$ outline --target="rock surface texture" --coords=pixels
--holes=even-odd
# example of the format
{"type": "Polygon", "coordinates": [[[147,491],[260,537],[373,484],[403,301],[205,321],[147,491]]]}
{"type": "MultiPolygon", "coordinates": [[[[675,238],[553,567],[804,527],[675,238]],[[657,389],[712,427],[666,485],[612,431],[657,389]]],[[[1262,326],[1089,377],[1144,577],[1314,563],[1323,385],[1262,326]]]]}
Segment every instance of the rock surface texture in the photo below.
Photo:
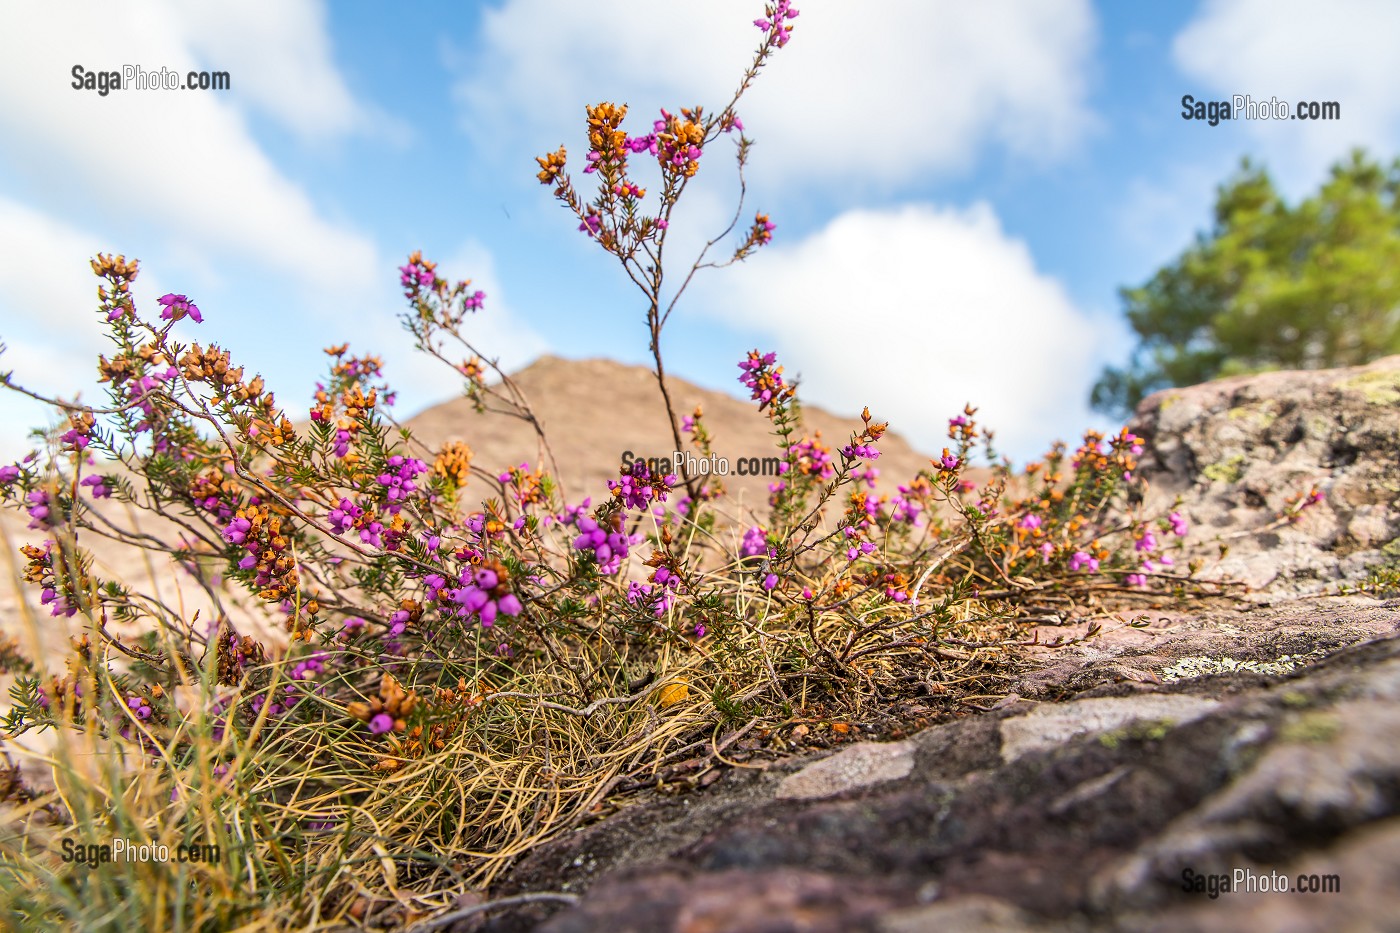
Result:
{"type": "Polygon", "coordinates": [[[1134,430],[1146,439],[1142,473],[1157,505],[1180,499],[1210,554],[1230,551],[1206,571],[1250,583],[1249,600],[1229,608],[1177,609],[1045,656],[1000,705],[893,743],[860,743],[818,756],[730,771],[700,792],[646,800],[534,851],[512,869],[499,894],[561,890],[581,895],[573,905],[534,905],[460,921],[455,929],[560,933],[775,933],[795,931],[1400,930],[1400,600],[1320,593],[1396,555],[1400,516],[1400,357],[1363,368],[1240,378],[1154,395],[1139,409],[1134,430]],[[1288,888],[1338,884],[1337,893],[1221,891],[1219,878],[1238,872],[1288,888]],[[1316,486],[1325,496],[1295,523],[1275,522],[1290,495],[1316,486]]]}

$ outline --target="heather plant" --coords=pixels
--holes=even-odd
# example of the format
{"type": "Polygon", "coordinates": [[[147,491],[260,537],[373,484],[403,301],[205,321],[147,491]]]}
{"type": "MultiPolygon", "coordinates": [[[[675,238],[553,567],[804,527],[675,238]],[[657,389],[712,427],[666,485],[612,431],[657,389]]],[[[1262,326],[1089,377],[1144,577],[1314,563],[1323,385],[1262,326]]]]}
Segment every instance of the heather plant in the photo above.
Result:
{"type": "MultiPolygon", "coordinates": [[[[390,415],[394,394],[378,357],[333,345],[308,409],[289,409],[225,347],[177,338],[173,325],[205,314],[187,295],[163,295],[156,318],[141,315],[131,295],[140,265],[121,256],[96,256],[100,319],[115,347],[97,363],[106,398],[100,406],[47,398],[64,420],[28,458],[0,468],[0,496],[28,522],[14,569],[47,613],[81,629],[61,667],[35,644],[0,646],[15,685],[2,723],[7,742],[39,731],[57,735],[52,794],[31,789],[12,768],[2,883],[14,927],[61,920],[87,927],[279,925],[385,924],[460,915],[461,897],[479,897],[523,853],[640,792],[680,792],[704,783],[733,760],[866,732],[890,734],[992,697],[1017,665],[1027,627],[1213,588],[1179,559],[1186,518],[1142,515],[1138,437],[1089,433],[1072,454],[1062,444],[1018,474],[1001,461],[971,406],[948,421],[949,446],[925,470],[890,489],[876,467],[887,426],[866,409],[839,447],[805,431],[797,390],[772,352],[751,351],[737,377],[770,425],[781,467],[763,514],[734,505],[716,479],[658,473],[637,459],[599,490],[563,490],[545,427],[523,391],[470,334],[487,296],[414,252],[400,269],[405,325],[419,349],[457,371],[478,408],[527,421],[539,441],[536,461],[483,467],[462,441],[428,450],[390,415]],[[98,538],[156,554],[213,608],[201,619],[156,582],[101,579],[87,547],[98,538]],[[73,864],[62,852],[118,836],[162,845],[217,844],[218,857],[198,863],[73,864]],[[231,610],[241,597],[282,630],[239,630],[231,610]],[[996,465],[977,475],[970,464],[981,455],[996,465]]],[[[666,382],[662,335],[677,301],[700,270],[746,260],[774,238],[775,223],[762,212],[741,228],[749,138],[735,107],[762,68],[791,39],[797,11],[779,0],[756,23],[764,37],[730,102],[720,109],[663,110],[642,136],[625,131],[626,105],[586,107],[588,197],[576,187],[565,146],[539,158],[539,178],[640,289],[659,393],[678,450],[714,451],[702,410],[679,415],[666,382]],[[669,293],[662,260],[674,208],[723,137],[733,139],[742,193],[733,221],[706,245],[669,293]],[[733,248],[722,263],[707,257],[727,237],[733,248]],[[641,163],[661,178],[649,200],[641,163]]]]}

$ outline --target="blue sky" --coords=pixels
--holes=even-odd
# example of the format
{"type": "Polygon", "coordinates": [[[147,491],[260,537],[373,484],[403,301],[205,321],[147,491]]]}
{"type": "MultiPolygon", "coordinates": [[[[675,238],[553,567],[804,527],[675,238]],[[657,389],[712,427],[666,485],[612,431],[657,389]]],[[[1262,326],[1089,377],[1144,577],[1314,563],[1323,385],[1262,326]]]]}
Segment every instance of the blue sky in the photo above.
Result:
{"type": "MultiPolygon", "coordinates": [[[[100,249],[142,258],[137,304],[148,313],[166,290],[191,295],[207,319],[181,333],[227,346],[299,415],[333,342],[382,353],[405,415],[452,396],[458,381],[416,357],[394,317],[401,306],[395,268],[415,248],[488,293],[475,327],[479,343],[513,369],[544,353],[645,362],[644,304],[616,266],[534,179],[533,157],[565,143],[581,168],[583,105],[607,99],[632,105],[627,127],[641,134],[661,106],[723,105],[759,40],[760,1],[506,0],[478,4],[267,1],[224,6],[149,2],[26,4],[7,10],[0,48],[0,329],[17,380],[43,391],[93,395],[93,359],[104,348],[87,258],[100,249]],[[103,96],[71,88],[73,65],[101,71],[125,65],[230,71],[230,92],[126,91],[103,96]]],[[[1265,162],[1290,197],[1314,190],[1330,164],[1356,144],[1389,160],[1400,143],[1400,4],[1354,0],[1326,6],[1261,0],[1168,4],[887,2],[878,6],[807,0],[793,35],[738,108],[754,146],[746,211],[765,210],[778,224],[773,243],[744,266],[708,273],[685,296],[665,338],[670,372],[736,394],[736,362],[750,346],[776,350],[810,400],[842,413],[869,407],[923,448],[937,450],[947,418],[971,400],[1018,460],[1088,426],[1113,427],[1087,411],[1087,391],[1104,363],[1122,361],[1131,347],[1116,288],[1141,282],[1207,224],[1215,187],[1246,154],[1265,162]],[[1207,99],[1250,96],[1339,101],[1339,123],[1196,123],[1181,119],[1181,95],[1207,99]]],[[[728,139],[709,150],[667,249],[678,259],[725,224],[737,189],[728,139]]],[[[13,455],[43,410],[0,393],[0,455],[13,455]]]]}

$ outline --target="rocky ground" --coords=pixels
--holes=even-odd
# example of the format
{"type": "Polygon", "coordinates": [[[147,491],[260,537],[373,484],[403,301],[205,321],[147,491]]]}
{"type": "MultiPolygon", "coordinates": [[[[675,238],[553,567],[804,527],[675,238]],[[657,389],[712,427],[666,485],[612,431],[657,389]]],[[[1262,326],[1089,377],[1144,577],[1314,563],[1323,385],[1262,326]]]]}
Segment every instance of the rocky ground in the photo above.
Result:
{"type": "MultiPolygon", "coordinates": [[[[856,742],[837,751],[725,770],[703,790],[670,798],[656,795],[531,853],[494,893],[565,892],[578,897],[480,913],[455,923],[462,931],[777,933],[781,931],[1400,930],[1400,599],[1327,595],[1375,565],[1400,559],[1400,361],[1399,356],[1361,369],[1239,378],[1155,395],[1141,406],[1133,426],[1148,441],[1142,469],[1154,504],[1178,502],[1193,520],[1208,574],[1249,584],[1241,600],[1142,613],[1069,648],[1047,649],[997,706],[892,742],[856,742]],[[1276,520],[1290,497],[1315,485],[1324,496],[1294,523],[1276,520]],[[1237,871],[1289,891],[1220,891],[1237,871]],[[1335,893],[1296,891],[1301,887],[1337,885],[1335,893]]],[[[1046,638],[1083,631],[1045,629],[1046,638]]]]}

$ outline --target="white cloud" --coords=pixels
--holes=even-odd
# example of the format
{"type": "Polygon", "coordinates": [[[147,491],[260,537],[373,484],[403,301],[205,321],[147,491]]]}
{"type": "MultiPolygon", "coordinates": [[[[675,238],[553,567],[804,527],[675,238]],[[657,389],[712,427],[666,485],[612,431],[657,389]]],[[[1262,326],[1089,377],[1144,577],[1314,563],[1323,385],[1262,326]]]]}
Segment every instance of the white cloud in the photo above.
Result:
{"type": "Polygon", "coordinates": [[[1038,271],[1025,244],[1006,235],[990,207],[980,203],[964,211],[910,205],[896,211],[849,211],[820,231],[794,247],[775,245],[731,275],[720,292],[710,289],[701,303],[739,328],[761,330],[791,374],[802,374],[804,397],[838,412],[857,411],[863,405],[923,449],[936,450],[946,444],[946,422],[969,401],[980,408],[982,422],[997,431],[1000,448],[1018,458],[1037,456],[1056,435],[1070,440],[1093,421],[1085,406],[1095,354],[1093,325],[1072,303],[1056,280],[1038,271]]]}
{"type": "Polygon", "coordinates": [[[250,103],[304,138],[312,139],[372,128],[384,118],[369,113],[352,95],[332,60],[325,6],[315,0],[243,0],[237,4],[183,3],[166,0],[159,8],[175,22],[203,70],[229,71],[239,98],[250,103]]]}
{"type": "MultiPolygon", "coordinates": [[[[34,391],[69,396],[81,385],[92,385],[92,363],[104,347],[93,324],[96,282],[88,272],[87,261],[103,244],[92,234],[61,224],[13,201],[0,197],[0,252],[7,260],[0,264],[0,339],[6,346],[0,358],[0,371],[12,372],[15,383],[34,391]]],[[[52,416],[44,404],[0,387],[0,462],[8,463],[29,450],[25,435],[30,428],[47,426],[52,416]]]]}
{"type": "MultiPolygon", "coordinates": [[[[0,254],[7,258],[0,266],[0,336],[7,348],[0,360],[0,370],[12,372],[14,382],[30,390],[67,400],[79,393],[85,401],[99,401],[96,366],[97,354],[111,351],[96,313],[98,280],[90,271],[89,259],[107,249],[107,242],[100,233],[71,226],[0,194],[0,254]]],[[[0,460],[27,449],[23,439],[30,428],[47,424],[52,414],[43,404],[0,388],[0,460]]],[[[162,290],[156,277],[144,270],[132,290],[138,308],[150,311],[162,290]]]]}
{"type": "Polygon", "coordinates": [[[1127,258],[1122,272],[1134,285],[1177,256],[1192,243],[1197,232],[1210,232],[1218,185],[1239,168],[1238,155],[1223,151],[1174,163],[1163,173],[1131,179],[1113,212],[1120,254],[1127,258]]]}
{"type": "MultiPolygon", "coordinates": [[[[768,182],[837,181],[888,186],[933,172],[962,171],[991,143],[1036,161],[1069,151],[1095,123],[1086,105],[1088,61],[1096,39],[1096,23],[1088,0],[1041,0],[1017,4],[1012,16],[996,5],[958,3],[953,0],[894,0],[877,5],[851,3],[804,5],[791,42],[777,53],[738,108],[749,130],[761,143],[754,151],[753,176],[768,182]],[[792,158],[767,159],[763,141],[776,139],[792,158]]],[[[457,87],[466,128],[486,150],[503,142],[513,160],[521,148],[543,152],[565,142],[578,159],[585,103],[608,98],[633,105],[635,134],[647,128],[658,107],[727,103],[762,34],[749,24],[763,9],[755,0],[716,0],[703,4],[674,0],[643,4],[614,0],[582,4],[565,0],[512,0],[483,12],[483,48],[456,57],[467,74],[457,87]]]]}
{"type": "Polygon", "coordinates": [[[1185,74],[1205,85],[1202,89],[1228,100],[1238,93],[1259,100],[1339,102],[1342,120],[1330,122],[1298,121],[1252,121],[1244,125],[1266,147],[1263,153],[1271,168],[1277,166],[1290,187],[1315,185],[1322,169],[1355,145],[1364,145],[1385,159],[1400,145],[1400,60],[1395,54],[1395,38],[1400,35],[1400,6],[1388,0],[1340,0],[1322,7],[1300,0],[1210,0],[1174,40],[1174,61],[1185,74]]]}
{"type": "Polygon", "coordinates": [[[309,132],[325,134],[357,125],[362,116],[326,57],[323,16],[312,3],[269,3],[265,23],[256,29],[245,7],[228,20],[210,12],[190,13],[174,3],[150,2],[113,6],[80,4],[23,5],[9,12],[0,40],[0,129],[7,137],[7,157],[30,178],[29,190],[46,200],[99,205],[106,215],[123,218],[122,235],[132,221],[158,225],[175,241],[255,259],[316,288],[348,290],[364,286],[375,267],[374,246],[367,238],[324,219],[303,190],[282,174],[251,137],[237,102],[245,101],[309,132]],[[89,70],[120,70],[125,65],[176,70],[229,65],[235,90],[229,92],[127,90],[103,95],[70,87],[75,63],[89,70]]]}
{"type": "Polygon", "coordinates": [[[7,258],[0,266],[0,334],[12,348],[2,363],[49,392],[67,388],[62,372],[52,372],[58,356],[42,362],[14,351],[19,334],[33,340],[42,339],[54,349],[68,348],[61,358],[72,362],[89,359],[104,346],[94,325],[97,281],[90,273],[89,260],[106,246],[99,235],[69,226],[0,195],[0,254],[7,258]]]}

